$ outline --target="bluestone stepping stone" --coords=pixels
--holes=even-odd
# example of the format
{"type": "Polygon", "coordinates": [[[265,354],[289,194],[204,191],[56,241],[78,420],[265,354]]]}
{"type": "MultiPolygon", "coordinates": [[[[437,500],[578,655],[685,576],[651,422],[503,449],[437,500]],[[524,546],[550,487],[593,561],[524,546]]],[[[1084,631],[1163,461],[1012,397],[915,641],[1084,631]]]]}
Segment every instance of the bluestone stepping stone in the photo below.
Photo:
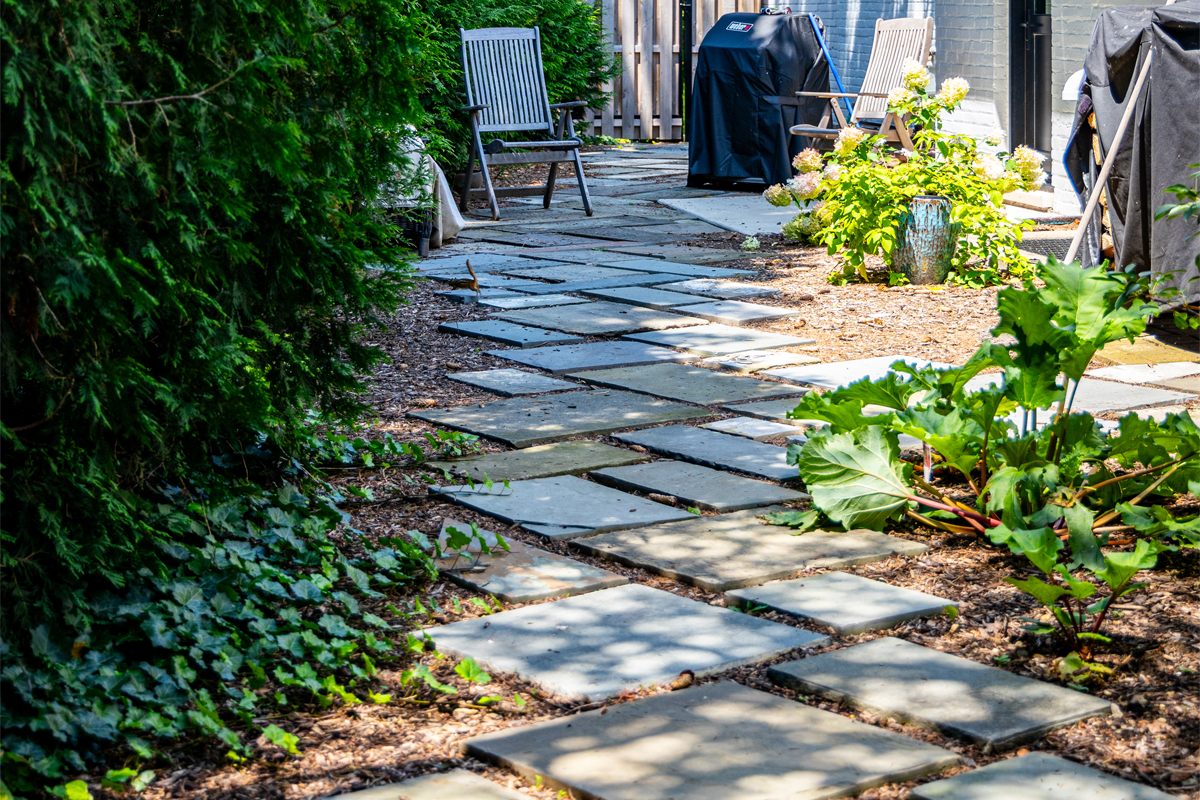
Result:
{"type": "Polygon", "coordinates": [[[465,741],[468,756],[501,764],[527,777],[542,776],[547,786],[605,800],[819,800],[856,795],[879,784],[904,781],[959,764],[958,754],[876,727],[731,682],[718,682],[475,737],[465,741]]]}
{"type": "Polygon", "coordinates": [[[666,309],[676,306],[694,304],[696,299],[694,296],[644,287],[617,287],[619,288],[585,290],[581,293],[588,297],[615,302],[655,309],[666,309]]]}
{"type": "Polygon", "coordinates": [[[697,356],[660,347],[629,341],[610,341],[555,347],[545,347],[524,351],[488,351],[489,354],[558,374],[581,370],[694,360],[697,356]]]}
{"type": "Polygon", "coordinates": [[[483,298],[478,301],[479,306],[508,310],[570,305],[575,305],[590,302],[584,298],[574,297],[558,293],[538,295],[525,295],[495,298],[483,298]]]}
{"type": "Polygon", "coordinates": [[[723,409],[733,413],[765,420],[775,421],[800,427],[802,423],[798,420],[790,420],[787,415],[790,411],[794,410],[799,403],[799,398],[783,400],[770,400],[724,405],[723,409]]]}
{"type": "Polygon", "coordinates": [[[505,289],[483,288],[477,294],[474,290],[464,289],[439,292],[435,294],[450,301],[465,304],[476,304],[480,299],[513,298],[525,296],[521,293],[505,289]]]}
{"type": "Polygon", "coordinates": [[[477,320],[471,321],[442,323],[437,327],[440,332],[453,333],[486,339],[522,348],[538,348],[545,345],[564,345],[584,342],[580,337],[555,331],[518,325],[498,320],[477,320]]]}
{"type": "Polygon", "coordinates": [[[756,350],[812,344],[815,340],[718,324],[709,324],[703,326],[680,330],[670,330],[631,334],[623,338],[686,350],[702,356],[714,356],[756,350]]]}
{"type": "Polygon", "coordinates": [[[1196,376],[1200,376],[1200,363],[1186,362],[1168,362],[1157,364],[1133,364],[1093,369],[1086,372],[1087,376],[1127,383],[1159,385],[1163,381],[1196,376]]]}
{"type": "Polygon", "coordinates": [[[1193,395],[1200,395],[1200,376],[1189,376],[1179,378],[1158,380],[1154,384],[1155,386],[1170,390],[1182,392],[1193,395]]]}
{"type": "Polygon", "coordinates": [[[547,283],[529,287],[522,287],[521,291],[533,294],[546,293],[576,293],[599,289],[655,285],[669,280],[673,277],[664,273],[650,274],[632,271],[627,271],[624,276],[587,281],[576,281],[554,284],[547,283]]]}
{"type": "Polygon", "coordinates": [[[820,363],[819,359],[810,356],[783,351],[753,350],[730,355],[720,356],[705,359],[702,363],[709,366],[718,367],[740,373],[752,373],[775,368],[794,365],[820,363]]]}
{"type": "Polygon", "coordinates": [[[505,442],[517,449],[572,436],[607,433],[636,427],[705,416],[707,412],[701,409],[631,393],[610,390],[573,392],[530,398],[516,398],[477,405],[409,412],[410,416],[505,442]]]}
{"type": "Polygon", "coordinates": [[[439,651],[459,658],[472,657],[489,673],[511,674],[531,682],[553,694],[591,701],[606,699],[628,689],[671,681],[684,669],[692,669],[698,677],[757,662],[801,647],[816,647],[828,642],[828,637],[677,596],[670,592],[633,584],[426,629],[424,634],[434,640],[439,651]]]}
{"type": "Polygon", "coordinates": [[[624,434],[618,434],[614,437],[626,443],[642,446],[657,453],[722,469],[728,469],[778,481],[799,480],[797,468],[787,464],[787,449],[740,437],[685,425],[672,425],[624,434]]]}
{"type": "Polygon", "coordinates": [[[675,461],[660,461],[651,463],[601,469],[590,472],[594,480],[627,491],[638,491],[674,496],[684,505],[704,510],[728,512],[811,498],[808,494],[694,464],[675,461]]]}
{"type": "Polygon", "coordinates": [[[1109,700],[1021,676],[892,637],[885,637],[837,651],[772,667],[769,674],[773,680],[894,719],[960,737],[992,749],[1006,749],[1087,718],[1111,712],[1109,700]]]}
{"type": "Polygon", "coordinates": [[[417,268],[421,273],[456,271],[466,273],[466,263],[469,259],[475,272],[486,271],[493,271],[501,266],[516,265],[536,266],[539,262],[535,262],[518,255],[490,253],[477,253],[471,254],[433,258],[418,262],[417,268]]]}
{"type": "Polygon", "coordinates": [[[622,260],[610,263],[603,261],[599,262],[603,266],[618,266],[624,269],[636,269],[648,272],[670,273],[683,276],[711,278],[726,278],[754,274],[753,271],[727,268],[688,264],[661,259],[645,258],[637,258],[631,259],[627,257],[622,260]]]}
{"type": "Polygon", "coordinates": [[[605,248],[611,252],[668,260],[680,263],[702,265],[734,261],[745,258],[746,254],[738,252],[680,245],[631,245],[605,248]]]}
{"type": "MultiPolygon", "coordinates": [[[[596,242],[597,249],[586,249],[540,253],[535,251],[527,254],[526,260],[532,263],[543,260],[583,264],[597,264],[610,267],[622,262],[643,260],[641,256],[616,254],[599,249],[602,243],[596,242]]],[[[646,270],[650,272],[656,272],[660,270],[646,270]]]]}
{"type": "Polygon", "coordinates": [[[599,557],[607,558],[716,592],[787,578],[804,569],[817,567],[834,568],[875,562],[896,555],[917,555],[928,549],[923,544],[881,533],[862,529],[832,533],[817,529],[796,537],[790,528],[764,523],[760,515],[787,510],[784,506],[771,506],[604,534],[574,541],[572,546],[599,557]]]}
{"type": "Polygon", "coordinates": [[[778,296],[779,290],[768,287],[745,283],[714,279],[705,279],[699,278],[690,280],[664,284],[659,287],[665,290],[725,300],[730,300],[757,297],[778,296]]]}
{"type": "Polygon", "coordinates": [[[734,326],[742,326],[751,323],[797,316],[801,313],[799,309],[786,307],[779,307],[733,300],[725,300],[679,307],[682,312],[708,320],[712,322],[734,326]]]}
{"type": "Polygon", "coordinates": [[[369,789],[338,795],[338,800],[528,800],[528,796],[492,782],[465,769],[454,769],[447,772],[436,772],[402,782],[376,786],[369,789]]]}
{"type": "Polygon", "coordinates": [[[1146,785],[1134,783],[1043,752],[1037,752],[1001,761],[945,779],[914,787],[908,796],[917,800],[1063,800],[1067,798],[1086,800],[1173,800],[1172,796],[1146,785]]]}
{"type": "MultiPolygon", "coordinates": [[[[837,389],[863,379],[878,380],[886,376],[891,370],[892,363],[903,361],[911,366],[922,367],[929,366],[933,363],[926,360],[896,355],[846,361],[793,367],[765,371],[764,375],[786,381],[828,389],[837,389]]],[[[934,366],[949,367],[939,364],[934,366]]]]}
{"type": "Polygon", "coordinates": [[[490,594],[507,603],[521,603],[580,594],[626,584],[627,578],[560,555],[537,549],[513,538],[506,538],[507,549],[498,545],[496,534],[480,528],[491,554],[483,554],[475,538],[466,551],[449,551],[447,547],[448,527],[470,535],[470,524],[445,518],[439,538],[441,551],[446,557],[434,560],[440,573],[457,584],[490,594]]]}
{"type": "MultiPolygon", "coordinates": [[[[493,288],[510,290],[523,291],[528,288],[536,288],[546,285],[524,279],[513,278],[501,275],[484,272],[476,269],[478,283],[481,288],[493,288]]],[[[435,281],[446,282],[453,280],[471,280],[471,276],[465,269],[460,272],[431,273],[427,277],[435,281]]]]}
{"type": "Polygon", "coordinates": [[[481,237],[483,241],[534,248],[555,247],[561,247],[577,245],[586,245],[593,241],[586,238],[563,234],[541,233],[533,233],[509,234],[498,233],[481,237]]]}
{"type": "Polygon", "coordinates": [[[505,396],[527,395],[578,389],[579,385],[573,383],[515,369],[498,369],[485,371],[448,373],[447,377],[452,380],[479,387],[491,392],[505,396]]]}
{"type": "Polygon", "coordinates": [[[587,281],[618,277],[627,277],[626,270],[606,267],[566,264],[559,266],[539,266],[537,264],[513,268],[500,267],[500,271],[505,274],[528,279],[533,279],[557,282],[580,281],[587,281]]]}
{"type": "Polygon", "coordinates": [[[705,320],[617,303],[593,302],[584,305],[533,309],[500,313],[496,317],[515,323],[553,329],[581,335],[618,334],[644,330],[660,330],[668,328],[707,324],[705,320]]]}
{"type": "Polygon", "coordinates": [[[432,490],[476,511],[490,515],[552,540],[563,540],[585,535],[674,520],[687,519],[692,516],[689,512],[629,494],[570,475],[509,482],[509,486],[494,484],[490,489],[484,485],[439,487],[432,490]]]}
{"type": "Polygon", "coordinates": [[[760,441],[783,436],[795,435],[800,433],[800,429],[791,425],[765,420],[742,417],[735,417],[704,424],[699,427],[707,429],[760,441]]]}
{"type": "Polygon", "coordinates": [[[589,371],[569,375],[594,384],[635,391],[664,398],[705,405],[791,394],[796,394],[796,387],[790,385],[763,381],[753,377],[734,375],[689,365],[670,363],[589,371]]]}
{"type": "Polygon", "coordinates": [[[606,467],[640,463],[650,459],[649,455],[588,440],[572,440],[451,461],[428,462],[428,466],[439,470],[444,469],[455,475],[466,475],[477,482],[490,478],[495,481],[528,479],[569,474],[579,474],[606,467]]]}
{"type": "Polygon", "coordinates": [[[1195,399],[1194,395],[1163,389],[1132,385],[1084,377],[1080,381],[1073,400],[1072,412],[1085,412],[1093,414],[1180,404],[1190,400],[1195,399]]]}
{"type": "Polygon", "coordinates": [[[744,605],[752,603],[765,605],[771,609],[828,626],[840,635],[853,635],[873,630],[887,629],[907,620],[939,614],[948,606],[958,607],[956,602],[843,572],[831,572],[820,575],[778,582],[730,591],[726,595],[744,605]]]}

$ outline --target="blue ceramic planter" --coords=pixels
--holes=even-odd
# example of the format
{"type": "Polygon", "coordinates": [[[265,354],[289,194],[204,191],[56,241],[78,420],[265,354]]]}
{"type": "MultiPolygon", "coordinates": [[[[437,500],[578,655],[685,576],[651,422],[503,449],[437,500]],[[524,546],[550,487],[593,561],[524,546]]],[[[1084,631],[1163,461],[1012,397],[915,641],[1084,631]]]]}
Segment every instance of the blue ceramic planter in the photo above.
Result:
{"type": "Polygon", "coordinates": [[[896,242],[892,257],[892,268],[903,273],[912,284],[940,284],[944,281],[950,269],[958,238],[959,226],[950,221],[952,202],[948,197],[919,195],[912,200],[908,209],[899,220],[896,242]]]}

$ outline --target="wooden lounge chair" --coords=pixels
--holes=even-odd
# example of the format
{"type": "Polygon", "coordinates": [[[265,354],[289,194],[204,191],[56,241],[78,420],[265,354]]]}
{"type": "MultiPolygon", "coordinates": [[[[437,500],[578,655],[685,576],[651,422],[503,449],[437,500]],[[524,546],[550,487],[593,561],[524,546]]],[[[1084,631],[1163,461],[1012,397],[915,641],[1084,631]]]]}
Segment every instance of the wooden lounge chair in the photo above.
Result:
{"type": "Polygon", "coordinates": [[[537,27],[530,29],[514,28],[460,29],[468,103],[462,110],[469,113],[473,140],[460,200],[460,209],[465,211],[472,193],[486,193],[495,221],[500,219],[496,197],[543,195],[544,207],[549,208],[554,189],[559,163],[572,160],[587,217],[593,214],[578,149],[582,143],[575,135],[570,110],[586,106],[586,101],[548,104],[540,46],[540,33],[537,27]],[[531,186],[494,189],[489,172],[490,165],[549,163],[549,175],[545,186],[531,186]],[[506,141],[497,138],[484,145],[482,133],[525,131],[542,133],[547,138],[528,141],[506,141]],[[470,188],[475,157],[480,161],[484,190],[470,188]],[[555,111],[560,112],[557,121],[552,117],[555,111]]]}
{"type": "Polygon", "coordinates": [[[836,139],[842,128],[856,126],[868,129],[907,149],[914,149],[907,122],[888,112],[886,99],[889,91],[899,86],[905,61],[912,59],[924,65],[930,59],[934,24],[933,19],[905,19],[877,20],[871,53],[861,91],[857,93],[815,92],[796,92],[797,96],[828,98],[829,104],[818,126],[798,125],[790,128],[791,134],[822,139],[836,139]],[[847,119],[838,103],[841,98],[855,98],[851,117],[847,119]],[[831,113],[836,116],[838,127],[830,127],[831,113]]]}

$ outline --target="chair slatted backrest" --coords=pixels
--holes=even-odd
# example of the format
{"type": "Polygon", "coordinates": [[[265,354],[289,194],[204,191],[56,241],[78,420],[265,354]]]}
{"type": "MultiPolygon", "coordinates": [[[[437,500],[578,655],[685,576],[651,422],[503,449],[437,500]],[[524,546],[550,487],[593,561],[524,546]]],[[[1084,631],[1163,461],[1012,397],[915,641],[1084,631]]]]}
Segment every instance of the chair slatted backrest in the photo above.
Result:
{"type": "Polygon", "coordinates": [[[543,130],[553,136],[553,122],[546,91],[540,47],[540,30],[536,28],[494,28],[471,30],[460,29],[463,60],[469,105],[488,104],[480,113],[480,132],[503,131],[543,130]]]}
{"type": "MultiPolygon", "coordinates": [[[[928,63],[933,35],[933,18],[905,18],[888,20],[877,19],[871,53],[863,83],[860,91],[885,94],[900,85],[904,63],[908,59],[912,59],[924,66],[928,63]]],[[[855,103],[852,121],[867,119],[883,119],[886,115],[887,102],[885,98],[859,97],[855,103]]]]}

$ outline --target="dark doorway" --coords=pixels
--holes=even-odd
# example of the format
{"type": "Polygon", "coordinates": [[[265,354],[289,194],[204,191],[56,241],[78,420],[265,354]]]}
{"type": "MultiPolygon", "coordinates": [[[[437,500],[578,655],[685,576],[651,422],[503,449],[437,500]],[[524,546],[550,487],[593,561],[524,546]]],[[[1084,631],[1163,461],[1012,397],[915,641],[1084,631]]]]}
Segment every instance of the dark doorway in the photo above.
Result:
{"type": "Polygon", "coordinates": [[[1051,149],[1052,81],[1050,0],[1011,0],[1010,85],[1011,128],[1010,135],[1012,148],[1023,144],[1048,154],[1051,149]]]}

